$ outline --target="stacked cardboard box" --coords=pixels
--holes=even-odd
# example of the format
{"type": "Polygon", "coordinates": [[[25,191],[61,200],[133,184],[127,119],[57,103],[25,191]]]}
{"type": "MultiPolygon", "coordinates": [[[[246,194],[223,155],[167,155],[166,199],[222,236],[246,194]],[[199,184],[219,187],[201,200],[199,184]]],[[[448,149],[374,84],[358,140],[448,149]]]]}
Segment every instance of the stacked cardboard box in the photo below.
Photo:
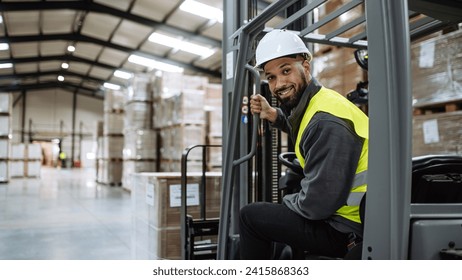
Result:
{"type": "Polygon", "coordinates": [[[157,169],[157,154],[158,150],[157,143],[157,131],[150,129],[139,129],[135,130],[126,130],[124,135],[123,162],[123,187],[126,189],[131,191],[132,187],[129,174],[141,172],[155,172],[157,169]]]}
{"type": "MultiPolygon", "coordinates": [[[[157,90],[154,96],[154,107],[153,122],[154,126],[159,132],[159,171],[166,172],[177,172],[181,171],[181,158],[184,150],[193,145],[202,145],[206,144],[206,107],[205,102],[206,88],[208,84],[208,79],[204,77],[187,75],[175,73],[164,73],[158,80],[155,86],[157,90]]],[[[200,150],[194,149],[188,158],[188,170],[192,171],[201,169],[202,165],[202,154],[200,150]]]]}
{"type": "Polygon", "coordinates": [[[8,162],[10,149],[9,144],[10,146],[10,140],[7,138],[0,138],[0,183],[8,182],[9,180],[9,169],[8,162]]]}
{"type": "Polygon", "coordinates": [[[25,166],[25,176],[28,177],[40,177],[42,162],[42,148],[40,144],[38,143],[30,143],[26,145],[25,166]]]}
{"type": "Polygon", "coordinates": [[[97,168],[96,180],[98,183],[107,184],[113,186],[122,186],[123,162],[123,149],[124,137],[123,133],[124,125],[124,107],[126,94],[124,90],[108,90],[105,95],[104,106],[104,112],[103,135],[98,137],[97,168]]]}
{"type": "Polygon", "coordinates": [[[153,97],[154,101],[158,101],[160,99],[165,98],[169,96],[176,95],[184,90],[204,90],[208,84],[208,78],[200,76],[196,76],[188,75],[181,73],[162,72],[158,72],[152,86],[153,86],[153,97]]]}
{"type": "Polygon", "coordinates": [[[10,163],[10,177],[15,178],[21,178],[25,177],[25,165],[26,145],[23,143],[12,143],[11,146],[11,155],[9,163],[10,163]]]}
{"type": "Polygon", "coordinates": [[[413,85],[413,100],[414,108],[420,111],[431,110],[437,107],[443,107],[447,103],[456,103],[462,101],[462,75],[460,75],[462,68],[462,55],[459,53],[462,48],[462,30],[457,31],[438,36],[434,36],[430,39],[413,44],[411,48],[411,58],[413,85]]]}
{"type": "Polygon", "coordinates": [[[40,177],[41,168],[42,164],[42,149],[39,143],[13,143],[8,147],[10,147],[9,158],[9,163],[10,177],[13,178],[36,177],[40,177]]]}
{"type": "Polygon", "coordinates": [[[11,93],[0,93],[0,183],[5,183],[9,181],[10,175],[9,170],[10,144],[12,133],[12,122],[11,118],[12,110],[12,97],[11,93]]]}
{"type": "Polygon", "coordinates": [[[462,47],[462,30],[444,34],[439,33],[428,38],[412,44],[411,49],[411,54],[413,85],[413,104],[414,108],[413,127],[413,156],[432,154],[462,154],[462,74],[462,56],[459,51],[462,47]]]}
{"type": "MultiPolygon", "coordinates": [[[[366,80],[366,73],[357,63],[354,57],[354,53],[355,49],[331,46],[323,44],[314,44],[313,49],[313,53],[314,57],[312,65],[313,76],[326,87],[334,90],[345,96],[351,91],[356,89],[357,83],[366,80]]],[[[356,19],[364,15],[364,4],[358,2],[359,5],[338,17],[330,21],[316,31],[321,35],[328,35],[332,32],[337,30],[351,21],[356,19]]],[[[331,13],[335,11],[345,4],[350,4],[351,1],[343,0],[329,1],[322,5],[318,9],[318,21],[322,20],[331,13]]],[[[350,30],[336,36],[346,38],[350,38],[365,31],[365,25],[361,24],[350,30]]]]}
{"type": "MultiPolygon", "coordinates": [[[[180,231],[181,207],[181,173],[177,172],[167,173],[140,173],[132,174],[131,177],[133,187],[131,192],[132,218],[131,250],[133,259],[181,259],[181,235],[180,231]]],[[[205,204],[207,218],[215,218],[219,217],[220,205],[220,198],[221,172],[206,173],[207,178],[205,187],[206,197],[205,204]]],[[[203,195],[200,191],[200,173],[190,173],[187,178],[188,190],[187,194],[188,200],[188,206],[187,213],[195,218],[200,218],[200,201],[199,196],[203,195]]]]}
{"type": "Polygon", "coordinates": [[[356,89],[357,83],[366,80],[365,72],[357,63],[354,57],[354,50],[349,48],[336,47],[332,47],[323,53],[316,53],[313,61],[314,65],[314,76],[325,87],[332,89],[345,96],[351,91],[356,89]]]}
{"type": "Polygon", "coordinates": [[[413,123],[413,156],[418,156],[432,154],[462,154],[462,111],[456,111],[452,112],[424,115],[414,116],[413,123]]]}
{"type": "Polygon", "coordinates": [[[154,127],[161,128],[178,124],[198,124],[203,125],[205,122],[204,108],[205,102],[205,91],[196,89],[185,89],[180,92],[170,95],[165,95],[162,99],[158,99],[156,104],[154,106],[154,127]]]}
{"type": "MultiPolygon", "coordinates": [[[[175,172],[180,171],[180,165],[182,154],[186,148],[199,144],[205,144],[205,130],[203,125],[187,124],[176,124],[178,125],[167,126],[160,131],[160,134],[162,145],[160,150],[161,154],[161,171],[170,172],[175,172]],[[170,164],[170,166],[166,167],[165,164],[170,164]],[[169,168],[170,169],[162,169],[164,168],[169,168]]],[[[193,149],[188,156],[188,160],[195,161],[200,165],[202,157],[201,149],[193,149]]],[[[192,165],[195,162],[191,162],[192,165]]],[[[193,170],[188,168],[188,170],[193,170]]]]}
{"type": "Polygon", "coordinates": [[[123,181],[122,186],[131,192],[132,187],[129,179],[130,173],[145,172],[152,172],[157,171],[157,155],[158,151],[157,144],[157,132],[153,127],[153,105],[154,85],[156,76],[151,73],[137,73],[131,80],[125,105],[124,128],[123,181]]]}
{"type": "MultiPolygon", "coordinates": [[[[207,144],[218,146],[222,146],[222,134],[223,116],[222,118],[223,110],[223,101],[222,84],[214,84],[210,83],[206,88],[205,107],[206,105],[206,132],[207,144]]],[[[217,171],[221,170],[222,162],[222,147],[212,147],[207,150],[208,163],[207,164],[209,170],[213,170],[217,171]]]]}
{"type": "Polygon", "coordinates": [[[123,163],[123,151],[124,139],[123,135],[117,135],[113,134],[111,135],[105,135],[101,136],[98,140],[98,159],[97,182],[99,183],[113,185],[120,185],[121,183],[123,163]]]}

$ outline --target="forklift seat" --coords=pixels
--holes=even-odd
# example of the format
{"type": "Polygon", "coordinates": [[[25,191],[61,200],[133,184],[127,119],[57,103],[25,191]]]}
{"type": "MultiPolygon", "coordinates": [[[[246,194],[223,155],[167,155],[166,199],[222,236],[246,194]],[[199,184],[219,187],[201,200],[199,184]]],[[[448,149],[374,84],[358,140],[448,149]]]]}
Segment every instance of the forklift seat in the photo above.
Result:
{"type": "Polygon", "coordinates": [[[459,208],[455,205],[462,203],[462,156],[458,155],[430,155],[426,156],[413,158],[413,163],[411,201],[416,207],[419,204],[432,204],[434,209],[447,209],[436,206],[445,204],[450,208],[441,214],[436,212],[430,216],[415,215],[411,218],[409,254],[410,259],[460,259],[462,255],[462,237],[460,231],[462,220],[461,215],[454,215],[459,208]]]}
{"type": "Polygon", "coordinates": [[[462,156],[456,155],[426,155],[428,156],[414,157],[412,163],[412,180],[411,203],[462,203],[462,156]]]}

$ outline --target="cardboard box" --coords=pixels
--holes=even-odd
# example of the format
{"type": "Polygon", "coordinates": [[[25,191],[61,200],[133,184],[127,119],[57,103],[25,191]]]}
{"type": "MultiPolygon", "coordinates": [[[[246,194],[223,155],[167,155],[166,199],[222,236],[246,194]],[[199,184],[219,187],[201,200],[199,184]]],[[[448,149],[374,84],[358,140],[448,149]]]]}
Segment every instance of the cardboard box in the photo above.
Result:
{"type": "Polygon", "coordinates": [[[128,93],[126,99],[127,102],[134,101],[152,101],[153,97],[153,88],[151,85],[156,77],[151,73],[136,73],[130,81],[130,85],[128,88],[128,93]]]}
{"type": "Polygon", "coordinates": [[[11,144],[11,159],[16,160],[24,160],[26,156],[26,145],[23,143],[15,143],[11,144]]]}
{"type": "Polygon", "coordinates": [[[140,159],[136,160],[124,159],[123,163],[122,186],[126,189],[130,191],[131,191],[132,187],[132,183],[130,179],[130,175],[134,173],[147,172],[154,172],[158,171],[157,168],[157,160],[153,159],[140,159]]]}
{"type": "Polygon", "coordinates": [[[97,182],[103,184],[114,186],[119,186],[122,184],[123,168],[123,161],[114,159],[98,159],[97,162],[97,182]]]}
{"type": "Polygon", "coordinates": [[[8,115],[1,115],[0,113],[0,136],[7,136],[9,137],[12,133],[12,117],[8,115]]]}
{"type": "Polygon", "coordinates": [[[13,110],[12,109],[13,100],[12,95],[11,93],[6,93],[2,92],[1,94],[0,92],[0,113],[12,114],[13,110]]]}
{"type": "Polygon", "coordinates": [[[25,176],[28,177],[40,177],[41,173],[41,167],[42,165],[40,160],[28,160],[26,161],[25,162],[25,176]]]}
{"type": "Polygon", "coordinates": [[[153,126],[156,128],[162,128],[168,126],[179,124],[205,124],[205,111],[206,107],[205,102],[205,90],[191,89],[185,89],[183,90],[169,95],[155,101],[153,105],[153,126]]]}
{"type": "Polygon", "coordinates": [[[356,88],[357,83],[361,81],[365,81],[365,72],[357,63],[354,57],[354,49],[336,47],[330,49],[330,51],[325,53],[316,55],[313,62],[316,70],[313,74],[323,86],[336,91],[344,96],[356,88]]]}
{"type": "Polygon", "coordinates": [[[24,160],[10,160],[9,163],[9,174],[11,178],[21,178],[25,176],[25,164],[24,160]]]}
{"type": "Polygon", "coordinates": [[[42,158],[42,148],[40,144],[38,143],[28,143],[26,147],[26,159],[31,160],[41,160],[42,158]]]}
{"type": "MultiPolygon", "coordinates": [[[[157,259],[181,259],[181,238],[180,234],[181,204],[181,173],[177,172],[167,173],[157,172],[159,173],[139,173],[131,175],[133,186],[131,194],[132,212],[132,256],[141,256],[157,259]]],[[[219,217],[221,196],[221,173],[217,172],[210,173],[207,176],[205,190],[206,194],[205,199],[206,212],[207,218],[214,218],[219,217]]],[[[199,182],[201,173],[194,172],[188,174],[188,207],[187,212],[195,218],[200,218],[199,182]]]]}
{"type": "Polygon", "coordinates": [[[8,161],[4,160],[0,160],[0,182],[3,183],[8,182],[9,180],[9,168],[8,161]]]}
{"type": "Polygon", "coordinates": [[[115,135],[111,136],[106,136],[102,137],[102,157],[104,159],[122,159],[123,157],[124,140],[124,136],[122,135],[115,135]]]}
{"type": "Polygon", "coordinates": [[[126,92],[125,92],[121,90],[106,90],[105,94],[104,103],[104,111],[107,112],[123,112],[125,101],[126,103],[126,92]]]}
{"type": "MultiPolygon", "coordinates": [[[[166,160],[181,160],[184,150],[189,147],[196,145],[202,145],[206,143],[205,130],[205,125],[183,125],[179,124],[163,128],[160,131],[161,144],[160,153],[161,159],[166,160]]],[[[195,160],[202,160],[202,152],[200,148],[196,148],[188,154],[188,159],[195,160]]]]}
{"type": "Polygon", "coordinates": [[[462,48],[462,29],[442,35],[434,36],[429,39],[412,44],[411,49],[411,58],[412,76],[413,84],[412,88],[414,108],[420,108],[424,110],[426,107],[448,102],[457,101],[462,101],[462,55],[459,53],[462,48]]]}
{"type": "Polygon", "coordinates": [[[157,143],[158,132],[154,130],[148,129],[140,129],[138,130],[125,130],[124,135],[124,142],[123,155],[124,159],[133,160],[153,159],[157,159],[157,154],[158,150],[157,143]]]}
{"type": "Polygon", "coordinates": [[[462,154],[462,111],[456,111],[452,112],[413,116],[413,148],[412,155],[417,156],[433,154],[462,154]]]}
{"type": "Polygon", "coordinates": [[[5,160],[9,159],[10,155],[10,140],[7,138],[0,139],[0,160],[5,160]]]}
{"type": "Polygon", "coordinates": [[[104,120],[103,131],[104,135],[106,135],[123,134],[124,126],[124,115],[126,114],[119,112],[105,112],[103,116],[104,120]]]}
{"type": "Polygon", "coordinates": [[[124,128],[133,130],[136,129],[148,129],[152,128],[152,123],[153,119],[152,112],[153,106],[151,102],[145,101],[133,101],[126,103],[125,107],[124,122],[124,128]]]}

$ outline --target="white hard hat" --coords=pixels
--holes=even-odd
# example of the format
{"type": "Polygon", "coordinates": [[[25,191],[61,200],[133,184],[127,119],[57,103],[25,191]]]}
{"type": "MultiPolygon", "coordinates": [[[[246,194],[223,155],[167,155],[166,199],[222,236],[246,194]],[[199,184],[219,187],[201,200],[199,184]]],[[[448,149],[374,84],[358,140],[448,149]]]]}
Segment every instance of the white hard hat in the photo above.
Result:
{"type": "Polygon", "coordinates": [[[256,49],[256,65],[255,67],[261,70],[261,66],[265,63],[273,59],[290,55],[304,53],[308,54],[308,60],[311,61],[312,55],[306,46],[306,45],[298,35],[293,32],[285,30],[278,29],[274,29],[266,34],[260,41],[256,49]]]}

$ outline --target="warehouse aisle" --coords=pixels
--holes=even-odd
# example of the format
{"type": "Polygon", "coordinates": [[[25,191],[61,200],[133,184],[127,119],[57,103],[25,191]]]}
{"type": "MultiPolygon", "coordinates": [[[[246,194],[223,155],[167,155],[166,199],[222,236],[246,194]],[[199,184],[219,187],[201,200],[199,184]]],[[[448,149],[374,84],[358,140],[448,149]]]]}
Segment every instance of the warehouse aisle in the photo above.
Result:
{"type": "Polygon", "coordinates": [[[121,188],[95,184],[95,171],[91,169],[59,169],[43,167],[41,173],[41,178],[12,178],[8,184],[0,184],[0,259],[18,260],[22,259],[31,260],[97,260],[130,259],[130,231],[131,225],[130,202],[130,193],[121,188]]]}

